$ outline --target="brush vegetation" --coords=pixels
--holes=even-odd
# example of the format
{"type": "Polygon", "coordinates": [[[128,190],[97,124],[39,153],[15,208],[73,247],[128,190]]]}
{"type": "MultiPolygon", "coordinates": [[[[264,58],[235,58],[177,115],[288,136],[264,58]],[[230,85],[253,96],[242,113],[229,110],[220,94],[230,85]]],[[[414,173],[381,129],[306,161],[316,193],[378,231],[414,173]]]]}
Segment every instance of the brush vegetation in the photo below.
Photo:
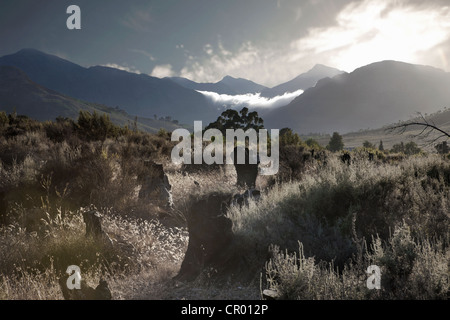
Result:
{"type": "Polygon", "coordinates": [[[177,274],[187,248],[188,238],[185,216],[194,200],[214,192],[237,193],[236,174],[232,165],[175,167],[170,160],[170,152],[173,146],[168,132],[162,130],[156,135],[113,125],[107,117],[82,112],[77,121],[65,119],[49,122],[37,122],[23,116],[0,114],[0,299],[63,299],[58,280],[69,265],[79,265],[85,280],[94,287],[102,277],[107,280],[115,299],[260,299],[262,290],[268,288],[276,290],[282,299],[447,299],[449,290],[450,231],[450,162],[444,155],[420,153],[395,157],[379,150],[374,161],[369,161],[363,149],[352,151],[352,165],[343,164],[338,153],[315,149],[323,153],[319,158],[309,157],[314,141],[304,143],[297,137],[287,136],[280,150],[280,171],[276,177],[258,177],[257,186],[262,192],[262,198],[241,207],[230,205],[227,214],[232,221],[238,251],[251,267],[252,279],[247,283],[230,282],[218,288],[211,280],[215,274],[210,269],[192,283],[175,283],[170,279],[177,274]],[[168,211],[157,201],[139,199],[139,176],[143,171],[146,158],[162,163],[172,185],[174,208],[168,211]],[[102,225],[114,245],[108,246],[86,236],[82,215],[93,204],[102,214],[102,225]],[[381,268],[381,290],[368,290],[366,268],[375,264],[381,268]]]}

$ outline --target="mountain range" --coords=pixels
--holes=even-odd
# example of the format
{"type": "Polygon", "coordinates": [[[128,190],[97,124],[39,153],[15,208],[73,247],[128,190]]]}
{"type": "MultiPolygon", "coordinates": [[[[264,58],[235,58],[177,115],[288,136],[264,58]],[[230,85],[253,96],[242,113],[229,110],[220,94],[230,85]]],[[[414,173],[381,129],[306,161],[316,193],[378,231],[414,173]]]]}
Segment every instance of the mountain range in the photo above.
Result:
{"type": "Polygon", "coordinates": [[[65,95],[82,100],[120,108],[131,114],[149,118],[169,116],[182,122],[191,123],[195,120],[211,121],[217,117],[215,110],[211,108],[204,96],[196,91],[185,88],[168,79],[161,79],[142,74],[136,74],[109,67],[97,66],[86,68],[55,56],[32,49],[24,49],[14,54],[0,57],[0,65],[7,65],[16,67],[25,72],[31,80],[45,87],[65,95]]]}
{"type": "Polygon", "coordinates": [[[346,72],[337,69],[325,66],[320,64],[316,64],[313,68],[305,73],[301,74],[293,79],[289,81],[276,86],[272,88],[267,88],[261,91],[261,96],[264,97],[271,98],[282,95],[288,92],[294,92],[300,89],[305,90],[309,88],[314,87],[319,80],[326,78],[330,78],[346,72]]]}
{"type": "Polygon", "coordinates": [[[157,120],[166,116],[192,126],[193,120],[201,120],[206,124],[216,119],[221,112],[200,91],[208,91],[230,95],[254,94],[270,100],[288,92],[305,91],[286,105],[278,108],[272,107],[257,109],[265,121],[266,128],[280,128],[289,127],[300,134],[337,132],[344,133],[370,128],[375,129],[390,123],[408,119],[417,112],[432,113],[450,105],[450,74],[435,68],[395,61],[383,61],[364,66],[348,73],[322,65],[316,65],[310,70],[285,83],[269,88],[249,80],[227,76],[217,83],[199,83],[183,78],[158,78],[102,66],[84,67],[58,57],[32,49],[23,49],[13,54],[0,57],[0,110],[10,111],[15,107],[17,111],[40,120],[53,119],[57,116],[76,117],[80,109],[97,110],[108,113],[119,123],[124,123],[137,116],[142,126],[152,131],[166,123],[171,129],[178,126],[170,122],[157,120]]]}
{"type": "Polygon", "coordinates": [[[295,131],[303,134],[314,133],[331,133],[335,131],[343,133],[369,128],[373,129],[402,120],[407,120],[418,112],[424,113],[433,113],[450,105],[450,73],[432,67],[411,64],[395,61],[381,61],[356,69],[355,71],[320,80],[315,86],[308,89],[286,106],[270,111],[266,114],[266,126],[270,128],[277,128],[290,127],[295,131]]]}
{"type": "Polygon", "coordinates": [[[2,110],[10,113],[14,111],[20,114],[24,114],[37,120],[46,120],[60,116],[63,117],[69,117],[76,116],[80,110],[87,110],[91,112],[97,111],[92,105],[63,95],[55,91],[46,88],[34,82],[20,69],[10,66],[0,66],[0,99],[2,106],[2,110]]]}
{"type": "Polygon", "coordinates": [[[225,76],[221,81],[214,83],[198,83],[188,79],[180,77],[173,77],[167,78],[186,88],[198,91],[205,91],[214,92],[220,94],[237,95],[241,94],[254,93],[259,93],[269,88],[262,85],[256,83],[252,81],[240,78],[234,78],[230,76],[225,76]]]}
{"type": "Polygon", "coordinates": [[[112,108],[104,105],[91,103],[69,97],[47,88],[34,82],[21,70],[15,67],[9,66],[0,66],[0,110],[9,113],[15,112],[18,114],[26,115],[34,119],[42,121],[54,119],[58,117],[77,118],[80,110],[86,110],[90,112],[107,113],[113,123],[123,126],[132,124],[136,120],[139,129],[150,132],[156,132],[161,128],[168,130],[173,130],[180,127],[173,122],[141,117],[136,117],[131,115],[124,111],[117,108],[112,108]]]}

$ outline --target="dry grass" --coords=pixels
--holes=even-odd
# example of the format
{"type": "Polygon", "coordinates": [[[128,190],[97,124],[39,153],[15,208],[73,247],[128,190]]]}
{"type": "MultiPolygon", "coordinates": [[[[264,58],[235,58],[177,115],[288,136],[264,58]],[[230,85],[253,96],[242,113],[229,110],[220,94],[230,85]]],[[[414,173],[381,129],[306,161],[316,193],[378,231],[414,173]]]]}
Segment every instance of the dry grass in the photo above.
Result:
{"type": "Polygon", "coordinates": [[[436,155],[417,156],[384,163],[354,155],[352,166],[343,165],[337,154],[329,156],[326,163],[311,160],[293,175],[289,174],[281,178],[259,177],[256,185],[263,193],[260,201],[250,200],[248,207],[231,206],[228,212],[238,244],[236,249],[250,264],[249,272],[254,275],[252,283],[226,283],[219,287],[214,284],[214,272],[206,271],[193,283],[179,283],[172,280],[180,268],[189,241],[184,216],[194,200],[213,192],[236,193],[236,174],[233,166],[204,166],[176,167],[169,160],[170,143],[166,137],[136,133],[102,141],[86,141],[68,137],[59,142],[49,139],[41,130],[37,130],[0,140],[0,299],[63,299],[57,280],[69,265],[76,264],[81,267],[83,278],[94,287],[102,276],[107,280],[115,299],[261,299],[260,289],[272,286],[288,299],[442,299],[448,291],[448,270],[450,235],[450,167],[448,161],[436,155]],[[144,169],[143,162],[146,158],[162,163],[171,183],[174,209],[169,210],[156,201],[142,200],[136,196],[140,186],[137,177],[144,169]],[[103,227],[114,243],[112,247],[86,237],[81,211],[90,204],[96,205],[103,215],[103,227]],[[364,289],[366,263],[378,264],[389,283],[383,292],[374,293],[364,289]]]}

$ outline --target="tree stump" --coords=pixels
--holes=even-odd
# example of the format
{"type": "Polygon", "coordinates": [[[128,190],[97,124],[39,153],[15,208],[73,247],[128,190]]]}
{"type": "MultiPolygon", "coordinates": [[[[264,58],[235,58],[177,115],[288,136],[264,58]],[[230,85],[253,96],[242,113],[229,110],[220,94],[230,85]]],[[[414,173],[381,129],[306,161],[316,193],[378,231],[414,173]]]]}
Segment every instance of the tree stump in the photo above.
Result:
{"type": "Polygon", "coordinates": [[[256,164],[250,164],[250,152],[248,148],[239,147],[235,147],[232,155],[237,175],[237,186],[240,187],[252,189],[255,188],[258,171],[258,160],[256,164]],[[245,159],[244,163],[238,163],[238,154],[243,151],[245,156],[244,159],[245,159]]]}
{"type": "Polygon", "coordinates": [[[171,191],[171,185],[169,181],[168,177],[164,171],[162,164],[158,164],[150,160],[144,160],[144,166],[145,170],[138,176],[138,181],[141,185],[141,188],[139,192],[139,199],[156,201],[162,203],[164,207],[169,207],[170,209],[173,205],[173,201],[171,191]]]}
{"type": "Polygon", "coordinates": [[[83,219],[86,225],[86,237],[92,236],[93,237],[101,237],[104,233],[101,226],[101,215],[97,210],[93,209],[91,209],[91,210],[83,212],[83,219]]]}
{"type": "Polygon", "coordinates": [[[113,244],[111,238],[103,230],[101,224],[101,214],[94,208],[96,207],[91,207],[91,209],[83,212],[83,219],[86,225],[86,232],[85,237],[92,237],[99,240],[103,241],[107,245],[112,246],[113,244]]]}
{"type": "Polygon", "coordinates": [[[230,195],[223,195],[215,193],[194,203],[189,211],[187,217],[187,221],[189,236],[189,242],[187,250],[178,275],[173,279],[184,281],[192,281],[206,268],[210,267],[219,269],[225,267],[233,257],[232,249],[233,241],[232,224],[231,220],[224,215],[225,209],[229,204],[231,199],[230,195]]]}
{"type": "Polygon", "coordinates": [[[69,277],[68,275],[64,275],[59,279],[59,283],[63,296],[65,300],[112,300],[112,295],[107,283],[105,280],[101,279],[98,286],[95,289],[91,287],[83,280],[81,280],[80,285],[80,289],[69,289],[67,286],[67,280],[69,277]]]}

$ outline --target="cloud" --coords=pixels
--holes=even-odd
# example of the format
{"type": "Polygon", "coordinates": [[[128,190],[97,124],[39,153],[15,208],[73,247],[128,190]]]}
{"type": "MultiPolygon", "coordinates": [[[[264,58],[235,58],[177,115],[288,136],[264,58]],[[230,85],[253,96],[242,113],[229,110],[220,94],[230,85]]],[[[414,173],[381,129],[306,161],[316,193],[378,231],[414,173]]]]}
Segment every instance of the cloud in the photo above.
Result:
{"type": "MultiPolygon", "coordinates": [[[[220,41],[216,44],[205,44],[203,55],[189,57],[180,71],[179,75],[198,82],[217,82],[226,75],[249,79],[267,86],[273,86],[289,80],[308,70],[319,63],[350,72],[359,67],[381,60],[397,60],[412,63],[427,64],[450,71],[450,67],[446,58],[450,45],[450,7],[426,2],[417,3],[406,0],[377,0],[352,1],[337,12],[334,23],[325,27],[309,27],[303,35],[285,43],[256,43],[249,41],[243,43],[233,51],[226,49],[220,41]]],[[[300,10],[296,13],[298,18],[305,13],[300,10]]],[[[311,4],[317,5],[318,0],[310,0],[311,4]]]]}
{"type": "Polygon", "coordinates": [[[213,53],[213,48],[211,44],[206,44],[203,49],[205,53],[206,52],[209,55],[211,56],[213,53]]]}
{"type": "Polygon", "coordinates": [[[163,65],[159,65],[155,66],[150,75],[154,77],[161,78],[174,76],[175,72],[174,74],[173,67],[169,64],[165,64],[163,65]]]}
{"type": "MultiPolygon", "coordinates": [[[[250,41],[243,43],[237,51],[233,53],[225,48],[220,40],[215,49],[210,45],[206,45],[204,49],[206,56],[201,58],[192,56],[186,61],[185,65],[180,72],[180,76],[185,77],[198,82],[216,82],[228,75],[235,77],[250,78],[258,83],[268,80],[268,71],[269,62],[273,58],[270,54],[271,50],[262,50],[254,45],[250,41]]],[[[271,72],[276,73],[277,69],[272,69],[271,72]]]]}
{"type": "Polygon", "coordinates": [[[101,66],[112,68],[118,69],[124,71],[131,72],[129,73],[141,74],[141,72],[134,67],[132,66],[124,66],[113,63],[108,63],[101,66]]]}
{"type": "Polygon", "coordinates": [[[122,18],[120,22],[125,26],[137,32],[148,32],[152,30],[153,25],[153,21],[151,13],[151,8],[149,7],[144,8],[132,7],[129,12],[125,14],[124,18],[122,18]]]}
{"type": "Polygon", "coordinates": [[[414,63],[424,63],[427,59],[428,51],[450,38],[450,7],[419,6],[413,5],[406,1],[397,1],[394,5],[388,0],[374,2],[369,0],[359,2],[353,2],[346,6],[336,17],[336,24],[330,27],[309,29],[307,36],[291,42],[292,49],[297,53],[290,58],[291,62],[313,55],[326,58],[332,65],[347,71],[352,71],[356,68],[379,60],[397,60],[414,63]]]}
{"type": "Polygon", "coordinates": [[[130,52],[132,52],[140,54],[146,56],[150,61],[154,61],[156,60],[153,56],[153,55],[144,50],[136,49],[129,49],[130,52]]]}
{"type": "Polygon", "coordinates": [[[221,107],[234,108],[232,109],[247,107],[256,109],[261,108],[276,108],[284,106],[288,104],[295,98],[303,93],[303,90],[299,90],[291,93],[286,93],[282,95],[271,98],[260,97],[260,93],[253,94],[235,95],[219,94],[214,92],[204,91],[198,91],[208,98],[216,107],[221,107]]]}

